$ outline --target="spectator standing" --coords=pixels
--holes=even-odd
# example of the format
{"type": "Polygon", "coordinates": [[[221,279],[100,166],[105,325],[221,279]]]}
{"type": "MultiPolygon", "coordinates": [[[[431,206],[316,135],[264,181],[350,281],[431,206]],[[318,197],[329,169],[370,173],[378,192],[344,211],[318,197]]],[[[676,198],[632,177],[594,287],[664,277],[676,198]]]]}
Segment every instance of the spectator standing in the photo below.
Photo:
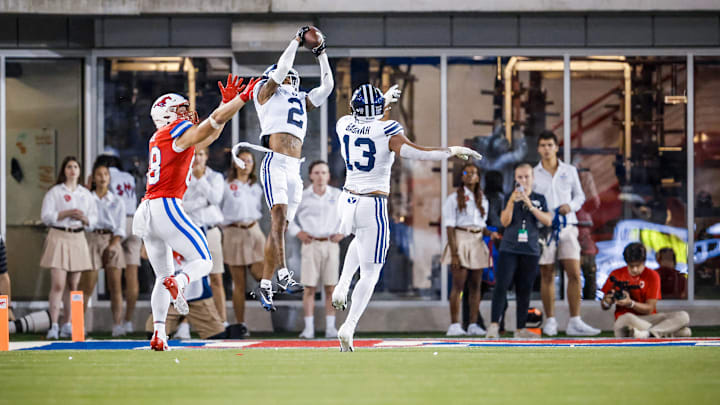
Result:
{"type": "Polygon", "coordinates": [[[646,256],[646,248],[641,242],[634,242],[626,246],[623,253],[627,266],[611,272],[602,289],[604,295],[601,305],[604,310],[608,310],[615,304],[615,321],[613,326],[615,337],[624,337],[647,338],[651,336],[658,338],[663,337],[688,337],[692,335],[689,326],[689,315],[684,311],[680,311],[665,313],[658,313],[656,309],[657,301],[661,299],[660,275],[645,266],[646,256]],[[616,292],[620,294],[622,298],[616,298],[616,292]],[[626,286],[618,285],[625,282],[626,286]]]}
{"type": "Polygon", "coordinates": [[[559,260],[568,277],[567,296],[570,315],[570,320],[566,329],[567,335],[590,336],[600,334],[600,330],[592,327],[583,322],[580,316],[581,290],[580,249],[578,238],[577,218],[575,213],[582,207],[585,198],[576,168],[557,159],[558,143],[556,135],[549,131],[543,131],[538,138],[538,151],[542,160],[534,169],[534,191],[543,195],[553,216],[553,228],[547,241],[543,240],[542,254],[540,258],[541,284],[541,294],[545,313],[547,317],[542,331],[549,336],[557,335],[557,323],[554,312],[555,296],[555,276],[556,260],[559,260]]]}
{"type": "Polygon", "coordinates": [[[325,292],[325,312],[326,316],[325,331],[325,338],[337,338],[337,330],[335,324],[335,310],[332,304],[332,295],[339,276],[339,242],[345,237],[337,232],[340,221],[337,204],[341,191],[337,188],[327,185],[330,179],[329,168],[326,162],[318,160],[309,165],[309,176],[312,184],[303,191],[303,195],[294,220],[289,224],[288,233],[296,237],[302,242],[301,253],[301,282],[304,286],[303,298],[304,318],[305,325],[300,338],[314,338],[314,305],[316,289],[322,284],[325,292]]]}
{"type": "Polygon", "coordinates": [[[125,207],[121,199],[109,191],[110,179],[109,167],[96,162],[92,174],[91,191],[97,212],[97,220],[86,234],[90,251],[92,270],[83,272],[80,281],[80,286],[84,296],[84,306],[86,307],[96,287],[99,269],[103,267],[108,282],[113,320],[112,336],[116,337],[126,335],[123,325],[122,300],[122,274],[121,269],[125,266],[123,250],[121,243],[125,237],[126,223],[125,207]]]}
{"type": "MultiPolygon", "coordinates": [[[[456,192],[447,197],[443,206],[443,219],[447,230],[448,242],[445,247],[442,260],[444,264],[450,264],[453,281],[449,299],[449,304],[451,323],[447,332],[447,336],[475,335],[483,335],[487,332],[475,322],[478,318],[483,270],[490,266],[490,255],[488,247],[483,239],[484,234],[490,235],[486,222],[488,215],[489,204],[480,186],[479,168],[471,163],[463,165],[462,178],[462,183],[456,192]],[[467,285],[468,294],[468,309],[470,322],[466,332],[459,321],[461,294],[467,285]]],[[[499,236],[494,232],[495,237],[499,236]]]]}
{"type": "Polygon", "coordinates": [[[262,275],[264,256],[265,237],[258,223],[262,216],[263,190],[257,181],[257,177],[254,170],[255,162],[252,153],[246,149],[240,149],[234,157],[223,188],[221,208],[224,219],[223,238],[224,261],[229,267],[234,286],[232,298],[235,315],[237,322],[246,327],[244,319],[246,280],[246,268],[250,270],[252,277],[259,281],[262,275]],[[239,166],[236,160],[241,160],[244,164],[239,166]]]}
{"type": "Polygon", "coordinates": [[[108,165],[110,173],[110,191],[124,203],[126,220],[125,238],[122,243],[125,266],[123,272],[125,283],[125,289],[124,293],[126,304],[123,327],[126,334],[134,332],[132,321],[139,292],[138,271],[140,264],[142,245],[142,240],[132,233],[132,227],[133,219],[137,206],[136,182],[135,178],[131,173],[123,171],[120,159],[113,155],[100,155],[96,163],[108,165]]]}
{"type": "Polygon", "coordinates": [[[578,225],[578,240],[581,251],[581,269],[584,280],[582,292],[583,299],[588,300],[595,300],[597,291],[596,278],[597,268],[595,258],[599,251],[592,235],[593,222],[592,213],[599,209],[601,202],[594,180],[592,173],[589,169],[578,168],[578,172],[582,189],[586,199],[582,207],[576,214],[578,225]]]}
{"type": "Polygon", "coordinates": [[[486,335],[489,339],[499,337],[499,321],[505,310],[507,289],[514,280],[516,291],[516,306],[517,326],[514,337],[529,338],[537,338],[535,334],[525,329],[532,287],[536,277],[540,252],[539,225],[551,226],[552,216],[548,211],[544,196],[533,191],[533,169],[529,163],[520,163],[515,167],[514,174],[516,185],[515,190],[505,198],[505,207],[501,213],[501,223],[505,228],[496,270],[496,284],[493,292],[491,322],[486,335]]]}
{"type": "MultiPolygon", "coordinates": [[[[93,269],[84,227],[92,228],[96,222],[97,210],[91,194],[86,188],[79,184],[81,170],[79,162],[75,157],[69,156],[62,161],[56,183],[46,194],[42,202],[41,216],[42,222],[50,228],[44,244],[43,253],[40,260],[40,266],[51,269],[51,285],[48,299],[51,322],[51,326],[47,334],[47,339],[58,339],[59,333],[58,321],[60,312],[60,306],[66,286],[72,291],[78,288],[81,272],[93,269]]],[[[67,321],[63,326],[62,337],[70,337],[72,329],[67,321]]],[[[69,318],[69,294],[65,296],[65,318],[69,318]]]]}
{"type": "Polygon", "coordinates": [[[220,208],[223,196],[223,190],[224,180],[223,175],[207,167],[208,153],[207,148],[196,148],[190,179],[187,190],[183,198],[183,206],[193,222],[202,228],[206,235],[213,265],[209,275],[212,294],[217,311],[223,323],[227,322],[225,290],[223,284],[224,262],[223,258],[222,235],[219,227],[223,222],[224,218],[220,208]]]}

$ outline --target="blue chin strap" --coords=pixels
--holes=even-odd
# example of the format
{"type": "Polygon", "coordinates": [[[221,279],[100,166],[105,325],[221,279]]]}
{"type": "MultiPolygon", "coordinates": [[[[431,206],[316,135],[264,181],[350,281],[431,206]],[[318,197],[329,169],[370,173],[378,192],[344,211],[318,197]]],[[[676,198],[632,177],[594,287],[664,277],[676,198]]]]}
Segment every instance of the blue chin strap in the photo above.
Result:
{"type": "Polygon", "coordinates": [[[559,240],[559,234],[562,229],[563,228],[567,227],[567,220],[566,216],[559,213],[559,207],[554,210],[555,215],[552,222],[551,227],[552,228],[550,238],[548,243],[550,244],[554,241],[557,243],[559,240]]]}

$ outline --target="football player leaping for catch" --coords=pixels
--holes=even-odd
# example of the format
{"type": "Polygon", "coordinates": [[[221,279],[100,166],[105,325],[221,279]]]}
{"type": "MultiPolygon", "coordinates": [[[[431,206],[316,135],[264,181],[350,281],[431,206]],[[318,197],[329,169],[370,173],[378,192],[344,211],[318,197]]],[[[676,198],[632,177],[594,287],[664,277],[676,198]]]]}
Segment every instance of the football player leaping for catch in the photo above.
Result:
{"type": "Polygon", "coordinates": [[[184,289],[190,282],[199,280],[211,271],[212,261],[205,236],[183,211],[182,200],[190,179],[195,147],[205,148],[219,137],[226,123],[244,106],[251,96],[253,86],[258,80],[252,80],[246,85],[241,85],[242,79],[229,76],[226,87],[219,83],[223,102],[207,119],[198,124],[197,113],[190,111],[188,100],[178,94],[170,93],[159,97],[151,106],[151,116],[157,128],[149,142],[149,163],[146,193],[133,218],[133,234],[143,239],[149,260],[156,275],[156,281],[150,298],[154,323],[154,333],[150,344],[152,349],[158,351],[169,350],[164,324],[171,301],[180,314],[187,314],[189,308],[184,296],[184,289]],[[174,276],[173,250],[179,253],[188,261],[182,272],[174,276]]]}
{"type": "Polygon", "coordinates": [[[350,104],[352,115],[344,116],[337,121],[336,130],[346,167],[346,178],[344,188],[338,201],[338,206],[341,222],[339,233],[356,235],[348,247],[340,279],[332,295],[333,306],[343,311],[347,305],[347,297],[351,281],[356,271],[360,268],[360,277],[354,289],[349,314],[337,333],[342,351],[353,351],[353,336],[358,321],[368,304],[386,258],[389,242],[389,224],[387,210],[387,198],[389,193],[391,169],[396,153],[404,158],[420,160],[444,160],[452,156],[481,159],[482,155],[471,149],[460,146],[452,146],[448,148],[432,148],[415,145],[405,135],[401,124],[393,120],[381,121],[388,103],[397,101],[400,93],[394,85],[386,95],[370,84],[363,84],[353,92],[350,104]]]}
{"type": "Polygon", "coordinates": [[[259,285],[253,293],[267,311],[274,311],[272,277],[276,270],[278,290],[290,293],[302,292],[303,287],[292,278],[293,274],[286,267],[284,238],[288,222],[292,221],[302,197],[303,183],[300,174],[301,152],[307,126],[307,112],[322,105],[333,90],[334,82],[325,49],[325,39],[315,27],[302,27],[276,63],[266,69],[261,80],[254,90],[254,101],[261,127],[261,147],[246,143],[235,145],[249,147],[266,152],[260,168],[260,176],[266,202],[271,211],[271,227],[265,247],[263,275],[259,285]],[[299,89],[300,79],[298,72],[292,68],[297,48],[304,44],[318,58],[321,74],[321,84],[307,93],[299,89]]]}

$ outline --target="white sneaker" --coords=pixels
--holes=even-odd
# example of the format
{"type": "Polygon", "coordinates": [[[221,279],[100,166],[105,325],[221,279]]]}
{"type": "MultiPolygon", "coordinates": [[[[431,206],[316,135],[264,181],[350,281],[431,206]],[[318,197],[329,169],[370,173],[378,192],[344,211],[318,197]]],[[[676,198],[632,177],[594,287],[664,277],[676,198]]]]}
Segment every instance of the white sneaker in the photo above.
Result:
{"type": "Polygon", "coordinates": [[[59,333],[59,329],[58,324],[52,324],[51,328],[48,331],[46,337],[47,340],[56,340],[59,338],[58,333],[59,333]]]}
{"type": "Polygon", "coordinates": [[[632,336],[633,338],[640,339],[648,339],[650,336],[650,332],[646,330],[640,330],[636,328],[631,328],[632,336]]]}
{"type": "Polygon", "coordinates": [[[449,326],[449,327],[447,331],[446,336],[464,336],[468,334],[465,330],[463,330],[461,325],[459,324],[461,323],[454,323],[449,326]]]}
{"type": "Polygon", "coordinates": [[[190,325],[186,322],[182,322],[178,327],[178,328],[173,336],[173,339],[184,340],[186,340],[191,339],[190,330],[190,325]]]}
{"type": "Polygon", "coordinates": [[[340,352],[354,352],[353,341],[353,337],[354,331],[350,330],[344,323],[340,328],[338,332],[338,337],[340,344],[340,352]]]}
{"type": "Polygon", "coordinates": [[[315,335],[314,334],[314,330],[310,329],[304,329],[300,335],[299,334],[299,338],[306,339],[314,339],[315,335]]]}
{"type": "Polygon", "coordinates": [[[325,337],[328,338],[337,338],[338,336],[338,330],[334,327],[329,327],[331,328],[326,328],[325,333],[325,337]]]}
{"type": "Polygon", "coordinates": [[[125,328],[120,324],[113,326],[112,333],[112,337],[118,337],[125,336],[126,334],[125,328]]]}
{"type": "Polygon", "coordinates": [[[600,334],[601,330],[590,326],[585,323],[579,318],[571,318],[565,333],[570,336],[594,336],[600,334]]]}
{"type": "Polygon", "coordinates": [[[332,303],[333,307],[337,310],[342,310],[344,311],[347,307],[347,300],[348,290],[344,289],[337,285],[334,290],[332,296],[332,303]]]}
{"type": "Polygon", "coordinates": [[[527,339],[539,339],[542,337],[524,328],[523,329],[517,330],[514,333],[514,338],[527,339]]]}
{"type": "Polygon", "coordinates": [[[60,329],[60,338],[71,338],[72,336],[72,326],[70,322],[63,324],[61,328],[60,329]]]}
{"type": "Polygon", "coordinates": [[[487,338],[499,338],[499,325],[495,324],[491,324],[488,328],[487,332],[485,336],[487,338]]]}
{"type": "Polygon", "coordinates": [[[467,331],[467,335],[478,336],[482,336],[486,335],[486,330],[485,330],[480,326],[478,324],[474,323],[469,325],[467,331]]]}
{"type": "Polygon", "coordinates": [[[131,321],[128,321],[123,324],[123,328],[125,332],[125,334],[134,333],[134,330],[133,325],[131,321]]]}
{"type": "Polygon", "coordinates": [[[548,336],[555,336],[558,334],[557,327],[557,322],[556,320],[553,316],[552,318],[547,318],[543,326],[543,333],[548,336]]]}

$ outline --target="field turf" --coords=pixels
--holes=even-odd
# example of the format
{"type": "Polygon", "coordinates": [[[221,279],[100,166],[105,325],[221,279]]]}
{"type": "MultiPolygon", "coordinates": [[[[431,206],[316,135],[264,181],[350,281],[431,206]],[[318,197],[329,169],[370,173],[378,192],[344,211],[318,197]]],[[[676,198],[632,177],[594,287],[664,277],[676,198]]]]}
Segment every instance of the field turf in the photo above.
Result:
{"type": "Polygon", "coordinates": [[[88,351],[17,351],[0,353],[0,404],[260,404],[574,404],[717,404],[720,397],[720,347],[709,347],[527,348],[490,347],[475,348],[358,349],[355,353],[341,353],[334,349],[285,349],[181,350],[159,353],[144,350],[88,351]]]}

